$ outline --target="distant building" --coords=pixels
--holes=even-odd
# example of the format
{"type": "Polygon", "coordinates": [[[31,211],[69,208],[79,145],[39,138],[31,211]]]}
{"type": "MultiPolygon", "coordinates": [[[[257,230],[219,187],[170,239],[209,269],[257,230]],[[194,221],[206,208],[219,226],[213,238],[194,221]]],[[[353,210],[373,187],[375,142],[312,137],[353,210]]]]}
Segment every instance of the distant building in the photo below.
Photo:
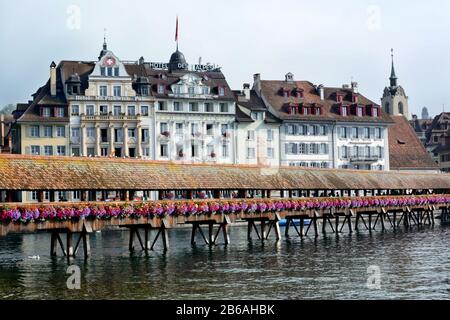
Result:
{"type": "Polygon", "coordinates": [[[389,170],[387,127],[392,121],[388,115],[381,111],[381,107],[358,92],[358,86],[355,82],[350,85],[345,85],[341,88],[332,87],[316,86],[307,81],[295,81],[293,73],[287,73],[284,80],[262,80],[259,74],[255,74],[253,89],[265,104],[268,109],[276,118],[281,120],[280,135],[280,164],[284,166],[294,166],[328,168],[341,168],[369,170],[389,170]]]}
{"type": "Polygon", "coordinates": [[[12,153],[12,143],[10,131],[15,121],[12,115],[6,115],[0,114],[0,153],[12,153]]]}
{"type": "Polygon", "coordinates": [[[417,136],[423,145],[426,146],[427,139],[426,137],[426,133],[428,129],[433,121],[432,119],[418,119],[416,115],[412,115],[412,119],[410,122],[411,125],[414,129],[417,136]]]}
{"type": "Polygon", "coordinates": [[[439,167],[436,163],[430,156],[425,148],[416,135],[413,129],[405,117],[403,115],[399,116],[391,116],[395,123],[389,127],[389,146],[390,168],[392,170],[419,172],[439,172],[439,167]]]}
{"type": "Polygon", "coordinates": [[[387,114],[396,116],[397,115],[404,115],[409,121],[411,118],[409,111],[408,98],[402,86],[398,85],[398,79],[396,75],[394,66],[393,53],[392,54],[392,62],[390,80],[390,87],[385,87],[381,101],[383,109],[387,114]]]}
{"type": "Polygon", "coordinates": [[[423,107],[422,112],[422,119],[427,120],[432,118],[430,117],[429,114],[427,107],[423,107]]]}

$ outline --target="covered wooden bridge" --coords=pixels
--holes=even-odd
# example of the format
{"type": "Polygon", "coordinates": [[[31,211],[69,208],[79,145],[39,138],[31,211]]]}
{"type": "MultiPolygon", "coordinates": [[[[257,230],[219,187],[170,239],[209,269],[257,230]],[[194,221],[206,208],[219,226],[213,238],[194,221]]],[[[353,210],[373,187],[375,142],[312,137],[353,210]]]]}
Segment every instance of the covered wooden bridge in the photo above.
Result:
{"type": "Polygon", "coordinates": [[[434,223],[433,214],[437,207],[447,212],[446,198],[450,191],[450,174],[406,173],[375,171],[363,171],[285,167],[276,168],[253,166],[188,164],[129,159],[50,157],[15,155],[0,155],[0,202],[1,212],[10,214],[11,208],[16,208],[22,213],[51,206],[61,208],[84,208],[90,203],[94,205],[123,208],[126,203],[152,203],[167,208],[173,206],[177,211],[181,203],[211,206],[218,200],[237,205],[240,209],[232,212],[216,211],[206,211],[191,215],[169,214],[111,219],[64,219],[45,221],[36,220],[31,223],[20,223],[20,219],[0,221],[0,233],[46,231],[52,233],[51,252],[55,256],[58,241],[66,256],[73,256],[77,251],[82,239],[84,243],[85,255],[89,255],[89,232],[113,225],[130,228],[130,250],[134,248],[134,240],[136,236],[142,249],[152,249],[157,239],[162,237],[164,248],[168,247],[166,229],[179,224],[192,224],[193,229],[191,242],[195,244],[197,233],[210,245],[216,242],[220,231],[223,232],[225,244],[229,242],[227,229],[230,222],[241,220],[247,221],[249,238],[254,230],[259,239],[265,241],[271,232],[280,239],[279,221],[283,218],[287,219],[286,236],[291,226],[301,238],[311,229],[318,235],[318,222],[322,223],[322,232],[329,230],[338,233],[346,226],[350,232],[362,223],[370,231],[379,224],[383,230],[386,223],[395,229],[402,221],[404,225],[434,223]],[[350,202],[353,197],[371,198],[378,206],[364,205],[335,206],[324,201],[330,197],[350,202]],[[383,197],[399,197],[416,199],[408,205],[394,206],[377,201],[383,197]],[[251,200],[256,209],[262,201],[270,206],[274,200],[283,209],[257,210],[250,212],[242,208],[251,200]],[[152,228],[158,231],[152,244],[149,239],[149,232],[152,228]],[[76,246],[72,244],[72,233],[80,233],[76,246]],[[303,201],[295,211],[290,206],[299,199],[303,201]],[[60,237],[61,232],[66,234],[66,247],[60,237]],[[208,231],[206,236],[201,229],[201,225],[207,225],[208,231]],[[20,202],[29,199],[28,194],[33,194],[32,203],[20,202]],[[299,228],[294,224],[294,220],[300,220],[299,228]],[[144,240],[139,232],[144,229],[144,240]],[[213,226],[218,226],[217,232],[213,232],[213,226]],[[430,199],[431,195],[442,197],[430,199]]]}

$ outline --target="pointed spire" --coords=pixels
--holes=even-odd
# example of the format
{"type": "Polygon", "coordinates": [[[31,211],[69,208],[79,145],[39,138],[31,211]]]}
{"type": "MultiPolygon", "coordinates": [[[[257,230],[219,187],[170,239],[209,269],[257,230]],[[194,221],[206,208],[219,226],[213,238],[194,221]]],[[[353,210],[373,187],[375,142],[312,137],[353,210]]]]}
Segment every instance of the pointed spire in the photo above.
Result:
{"type": "Polygon", "coordinates": [[[104,37],[103,50],[107,50],[107,46],[106,35],[106,27],[104,30],[104,37]]]}
{"type": "Polygon", "coordinates": [[[397,85],[397,79],[398,79],[395,72],[394,63],[394,58],[393,47],[391,50],[391,55],[392,63],[391,68],[390,83],[391,87],[396,87],[397,85]]]}

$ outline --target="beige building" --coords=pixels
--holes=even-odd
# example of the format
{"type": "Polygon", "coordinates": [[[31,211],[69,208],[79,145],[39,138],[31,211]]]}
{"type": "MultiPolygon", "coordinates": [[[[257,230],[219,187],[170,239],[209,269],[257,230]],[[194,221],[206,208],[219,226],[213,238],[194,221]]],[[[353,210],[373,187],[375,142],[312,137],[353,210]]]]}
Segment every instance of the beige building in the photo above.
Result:
{"type": "Polygon", "coordinates": [[[68,134],[69,130],[69,123],[67,103],[65,99],[61,87],[56,84],[58,76],[56,66],[53,62],[50,67],[50,80],[33,95],[33,100],[25,111],[18,119],[13,131],[13,149],[15,153],[52,156],[53,155],[59,155],[63,156],[67,155],[69,146],[68,134]]]}

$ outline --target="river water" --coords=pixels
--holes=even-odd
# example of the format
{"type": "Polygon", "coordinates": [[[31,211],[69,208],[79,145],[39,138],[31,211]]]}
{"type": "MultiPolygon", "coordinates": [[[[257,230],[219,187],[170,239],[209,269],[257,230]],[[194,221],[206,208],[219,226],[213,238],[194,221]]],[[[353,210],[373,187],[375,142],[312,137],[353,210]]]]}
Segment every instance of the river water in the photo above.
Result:
{"type": "Polygon", "coordinates": [[[276,242],[273,238],[263,244],[259,240],[247,241],[247,227],[234,226],[230,228],[231,245],[225,246],[220,243],[212,248],[202,244],[199,238],[196,247],[190,246],[190,229],[169,230],[170,249],[165,255],[158,245],[154,251],[147,254],[140,252],[132,254],[128,252],[128,231],[105,231],[91,235],[92,257],[85,262],[81,256],[69,261],[61,256],[54,258],[49,257],[50,234],[11,235],[0,238],[0,299],[334,299],[450,299],[450,227],[437,225],[417,228],[367,232],[342,233],[338,236],[331,233],[317,238],[307,237],[301,240],[297,237],[285,238],[283,232],[282,241],[276,242]],[[67,289],[67,267],[72,264],[79,266],[81,271],[81,290],[71,290],[67,289]]]}

